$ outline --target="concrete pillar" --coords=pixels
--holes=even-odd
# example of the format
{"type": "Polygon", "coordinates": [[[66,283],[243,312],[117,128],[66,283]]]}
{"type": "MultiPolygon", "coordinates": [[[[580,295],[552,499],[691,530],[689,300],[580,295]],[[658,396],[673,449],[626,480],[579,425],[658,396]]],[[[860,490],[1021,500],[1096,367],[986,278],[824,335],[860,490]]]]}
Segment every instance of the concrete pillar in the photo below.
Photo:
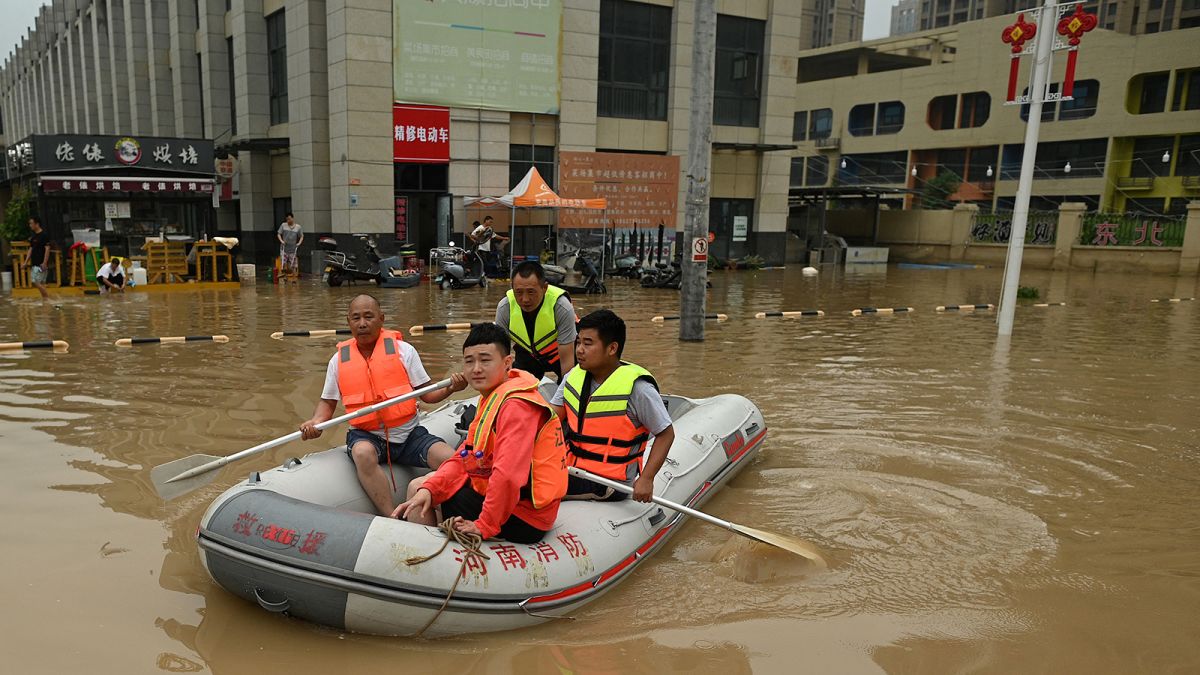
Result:
{"type": "Polygon", "coordinates": [[[1200,273],[1200,201],[1193,200],[1187,204],[1187,218],[1178,274],[1194,276],[1200,273]]]}
{"type": "Polygon", "coordinates": [[[1083,216],[1087,209],[1086,203],[1066,202],[1060,205],[1056,233],[1055,250],[1052,266],[1053,270],[1065,270],[1070,269],[1073,246],[1078,242],[1082,226],[1083,216]]]}
{"type": "Polygon", "coordinates": [[[234,69],[235,73],[234,94],[236,100],[237,132],[233,137],[238,139],[266,137],[269,124],[269,92],[266,26],[262,0],[233,0],[230,13],[234,52],[234,69]]]}
{"type": "Polygon", "coordinates": [[[91,57],[93,77],[92,92],[92,106],[95,111],[96,121],[95,131],[106,135],[116,133],[113,116],[112,64],[110,57],[108,36],[109,32],[107,5],[101,0],[95,0],[90,12],[90,22],[86,29],[90,31],[92,44],[91,57]]]}
{"type": "Polygon", "coordinates": [[[238,153],[239,196],[242,236],[241,244],[246,255],[257,264],[269,263],[277,253],[272,234],[277,224],[273,224],[273,204],[271,194],[271,158],[267,151],[242,151],[238,153]]]}
{"type": "MultiPolygon", "coordinates": [[[[288,62],[290,185],[293,211],[297,220],[311,236],[317,227],[323,229],[327,226],[330,208],[329,133],[329,88],[326,25],[326,2],[322,0],[288,0],[285,10],[288,62]]],[[[389,67],[385,81],[391,82],[389,67]]],[[[306,238],[306,246],[316,239],[306,238]]]]}
{"type": "Polygon", "coordinates": [[[67,86],[67,96],[66,108],[69,113],[69,125],[63,130],[72,133],[84,133],[86,122],[85,113],[81,110],[85,105],[80,82],[81,72],[79,62],[80,50],[76,0],[66,0],[67,26],[64,31],[67,86]]]}
{"type": "Polygon", "coordinates": [[[204,93],[204,105],[205,137],[215,139],[218,145],[230,142],[232,134],[229,107],[231,91],[229,77],[227,43],[225,36],[225,18],[224,0],[201,0],[198,32],[200,43],[196,46],[201,54],[202,69],[200,77],[204,93]]]}
{"type": "Polygon", "coordinates": [[[74,130],[73,92],[71,75],[69,41],[69,32],[64,32],[59,38],[54,49],[55,57],[55,79],[60,109],[60,117],[58,130],[65,133],[74,130]]]}
{"type": "Polygon", "coordinates": [[[970,244],[970,233],[975,218],[979,211],[978,205],[960,203],[955,205],[952,215],[949,256],[951,260],[964,260],[966,256],[966,251],[970,244]]]}
{"type": "Polygon", "coordinates": [[[168,3],[168,22],[169,46],[172,81],[171,88],[173,104],[175,136],[193,138],[203,136],[201,120],[202,114],[200,83],[200,68],[197,62],[197,51],[196,38],[198,26],[196,10],[198,3],[174,1],[168,3]]]}
{"type": "Polygon", "coordinates": [[[58,128],[56,121],[58,116],[58,107],[53,75],[52,47],[48,45],[40,61],[39,66],[41,73],[41,82],[46,103],[45,118],[45,127],[47,131],[52,131],[58,128]]]}
{"type": "Polygon", "coordinates": [[[145,0],[145,28],[148,57],[151,134],[158,136],[176,136],[175,126],[173,79],[171,68],[169,5],[169,0],[145,0]]]}
{"type": "Polygon", "coordinates": [[[596,147],[597,102],[598,90],[596,79],[599,45],[599,13],[598,2],[588,7],[564,6],[562,28],[560,114],[559,118],[560,128],[559,149],[565,151],[594,151],[596,147]]]}
{"type": "Polygon", "coordinates": [[[104,0],[105,6],[106,24],[105,28],[108,51],[109,75],[105,80],[107,87],[107,95],[111,103],[111,133],[121,135],[131,133],[130,112],[131,100],[129,96],[129,75],[127,67],[127,54],[125,46],[126,33],[124,4],[122,0],[104,0]]]}
{"type": "Polygon", "coordinates": [[[128,78],[126,85],[125,97],[129,103],[129,124],[127,132],[136,135],[148,135],[153,132],[150,96],[150,67],[146,28],[146,7],[145,0],[122,0],[124,7],[125,51],[125,68],[128,78]]]}
{"type": "Polygon", "coordinates": [[[331,214],[331,231],[338,233],[391,231],[393,216],[393,174],[391,144],[392,116],[393,91],[392,87],[391,0],[327,0],[331,214]]]}
{"type": "MultiPolygon", "coordinates": [[[[764,55],[759,137],[760,143],[778,145],[791,143],[798,59],[802,28],[800,3],[789,0],[771,0],[764,40],[764,55]]],[[[757,194],[748,251],[762,257],[767,265],[783,265],[786,247],[789,186],[791,159],[789,152],[762,152],[759,157],[757,194]]]]}
{"type": "Polygon", "coordinates": [[[671,69],[668,107],[669,141],[669,154],[680,156],[680,179],[675,222],[666,224],[682,233],[686,209],[687,165],[686,160],[690,136],[690,89],[695,7],[694,0],[676,0],[672,16],[671,69]]]}
{"type": "Polygon", "coordinates": [[[80,113],[83,133],[94,133],[98,131],[98,117],[95,72],[92,65],[92,59],[94,55],[94,43],[92,29],[91,9],[87,7],[86,0],[80,1],[82,11],[75,25],[75,32],[78,38],[77,49],[77,67],[80,102],[82,109],[80,113]]]}

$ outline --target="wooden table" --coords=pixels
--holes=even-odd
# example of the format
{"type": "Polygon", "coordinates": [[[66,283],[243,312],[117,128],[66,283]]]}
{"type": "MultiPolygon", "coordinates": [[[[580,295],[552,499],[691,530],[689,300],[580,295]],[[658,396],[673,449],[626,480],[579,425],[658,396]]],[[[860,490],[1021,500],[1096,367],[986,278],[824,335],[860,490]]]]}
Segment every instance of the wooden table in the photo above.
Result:
{"type": "Polygon", "coordinates": [[[219,265],[224,268],[225,278],[231,280],[233,276],[232,271],[232,257],[221,245],[214,241],[201,241],[194,244],[192,249],[195,253],[197,279],[203,281],[207,277],[212,281],[219,281],[219,265]],[[210,262],[209,268],[212,272],[206,275],[206,262],[210,262]]]}
{"type": "MultiPolygon", "coordinates": [[[[29,252],[30,246],[27,241],[10,242],[10,251],[14,288],[32,288],[29,278],[29,268],[24,267],[24,259],[29,252]]],[[[46,286],[63,286],[62,261],[62,254],[59,250],[51,248],[46,271],[46,286]]]]}

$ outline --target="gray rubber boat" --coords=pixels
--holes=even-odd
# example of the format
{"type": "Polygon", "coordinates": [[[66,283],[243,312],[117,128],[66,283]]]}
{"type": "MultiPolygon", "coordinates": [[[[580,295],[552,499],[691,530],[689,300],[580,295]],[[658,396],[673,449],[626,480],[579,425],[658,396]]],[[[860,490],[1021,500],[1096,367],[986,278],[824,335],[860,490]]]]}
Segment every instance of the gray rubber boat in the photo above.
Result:
{"type": "MultiPolygon", "coordinates": [[[[489,558],[462,563],[463,551],[452,541],[439,556],[416,566],[404,561],[436,552],[446,540],[438,529],[371,515],[373,508],[358,484],[352,463],[341,447],[287,461],[284,465],[255,475],[220,495],[204,514],[197,537],[202,560],[211,577],[225,589],[267,610],[354,632],[384,635],[412,635],[423,629],[426,637],[508,630],[533,625],[575,612],[619,583],[678,530],[684,517],[660,506],[627,500],[614,503],[563,501],[554,529],[537,545],[525,545],[490,539],[480,547],[489,558]],[[461,577],[449,601],[445,600],[461,571],[461,577]]],[[[760,411],[749,400],[733,394],[698,400],[664,395],[677,437],[655,487],[655,494],[696,508],[750,461],[762,445],[767,430],[760,411]]],[[[423,417],[422,425],[449,441],[463,438],[454,425],[473,400],[453,402],[423,417]]],[[[398,466],[393,471],[401,494],[414,472],[398,466]]]]}

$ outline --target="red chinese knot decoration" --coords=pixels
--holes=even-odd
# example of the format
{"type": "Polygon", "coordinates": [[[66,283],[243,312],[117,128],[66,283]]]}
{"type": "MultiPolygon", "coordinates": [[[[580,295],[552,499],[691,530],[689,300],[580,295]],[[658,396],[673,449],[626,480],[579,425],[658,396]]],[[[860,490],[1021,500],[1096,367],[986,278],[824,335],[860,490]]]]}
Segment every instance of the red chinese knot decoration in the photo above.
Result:
{"type": "Polygon", "coordinates": [[[1096,16],[1084,11],[1082,4],[1077,4],[1073,13],[1065,16],[1058,22],[1057,29],[1058,34],[1068,38],[1069,50],[1062,93],[1064,99],[1073,96],[1073,88],[1077,58],[1077,51],[1083,34],[1092,30],[1096,27],[1098,22],[1096,16]]]}
{"type": "Polygon", "coordinates": [[[1001,40],[1005,43],[1011,45],[1011,57],[1009,78],[1006,98],[1006,102],[1013,102],[1016,97],[1016,88],[1019,71],[1020,56],[1024,49],[1024,44],[1035,37],[1037,30],[1037,24],[1026,22],[1023,13],[1017,15],[1017,22],[1005,28],[1001,35],[1001,40]]]}

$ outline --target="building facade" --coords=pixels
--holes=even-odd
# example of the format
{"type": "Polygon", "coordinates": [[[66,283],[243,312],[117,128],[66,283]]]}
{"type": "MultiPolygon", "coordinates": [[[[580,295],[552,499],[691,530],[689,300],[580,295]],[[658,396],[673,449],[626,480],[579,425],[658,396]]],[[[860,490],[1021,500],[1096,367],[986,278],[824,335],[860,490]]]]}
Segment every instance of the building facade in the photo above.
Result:
{"type": "MultiPolygon", "coordinates": [[[[217,157],[236,158],[235,176],[219,186],[218,232],[241,237],[244,252],[263,263],[276,253],[274,232],[287,211],[309,232],[347,238],[353,233],[382,234],[396,232],[402,202],[408,238],[424,249],[443,243],[448,230],[461,233],[476,216],[463,207],[463,196],[504,194],[530,166],[556,183],[560,152],[609,151],[687,156],[694,4],[689,0],[539,0],[531,4],[561,12],[556,111],[551,113],[448,104],[445,161],[401,161],[394,155],[396,50],[392,0],[55,0],[39,13],[34,28],[8,56],[0,73],[0,104],[5,146],[37,134],[98,134],[210,139],[217,157]],[[631,61],[630,54],[649,55],[648,60],[631,61]]],[[[790,0],[719,0],[711,194],[714,231],[733,232],[736,218],[748,219],[749,235],[723,249],[782,263],[786,226],[790,136],[799,49],[805,36],[801,4],[790,0]]],[[[854,23],[830,27],[860,37],[862,9],[852,0],[854,23]]],[[[677,189],[676,228],[682,228],[684,184],[677,189]]]]}
{"type": "Polygon", "coordinates": [[[802,20],[805,28],[802,32],[800,49],[805,50],[862,40],[865,11],[865,0],[800,0],[802,7],[802,20]]]}
{"type": "Polygon", "coordinates": [[[891,16],[889,36],[899,36],[917,31],[919,26],[918,13],[920,7],[919,0],[899,0],[891,9],[891,16]]]}
{"type": "MultiPolygon", "coordinates": [[[[800,146],[792,160],[791,184],[797,193],[815,192],[835,186],[870,186],[906,195],[894,197],[893,207],[913,206],[934,178],[948,175],[957,186],[949,201],[976,203],[986,210],[1011,208],[1017,188],[1028,107],[1005,104],[1010,53],[999,37],[1009,18],[999,17],[904,36],[807,52],[800,57],[793,140],[800,146]]],[[[1135,36],[1101,29],[1086,35],[1080,48],[1073,100],[1050,101],[1043,109],[1033,188],[1033,208],[1050,208],[1064,202],[1084,202],[1090,210],[1183,215],[1188,200],[1200,199],[1200,53],[1193,47],[1199,31],[1185,30],[1135,36]]],[[[1057,92],[1063,77],[1065,54],[1058,52],[1052,73],[1051,92],[1057,92]]],[[[1027,84],[1029,61],[1026,57],[1020,83],[1027,84]]]]}
{"type": "MultiPolygon", "coordinates": [[[[1200,3],[1195,0],[1093,0],[1083,3],[1084,9],[1097,17],[1100,28],[1136,35],[1147,34],[1200,26],[1200,3]]],[[[1011,15],[1028,10],[1037,4],[1018,0],[920,0],[917,29],[923,30],[953,26],[967,21],[1011,15]]],[[[1063,3],[1064,8],[1074,8],[1072,3],[1063,3]]]]}

